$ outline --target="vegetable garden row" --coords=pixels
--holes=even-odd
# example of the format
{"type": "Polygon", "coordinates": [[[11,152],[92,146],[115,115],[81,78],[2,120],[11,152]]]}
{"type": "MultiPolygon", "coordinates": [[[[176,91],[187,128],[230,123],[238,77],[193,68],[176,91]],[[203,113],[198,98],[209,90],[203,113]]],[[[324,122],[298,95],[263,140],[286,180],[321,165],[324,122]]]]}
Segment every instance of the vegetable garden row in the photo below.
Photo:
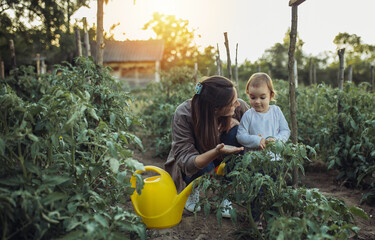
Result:
{"type": "MultiPolygon", "coordinates": [[[[11,77],[1,80],[0,93],[0,159],[2,167],[0,171],[0,215],[2,239],[48,239],[52,238],[73,239],[100,239],[147,238],[145,226],[129,204],[130,195],[135,190],[130,187],[129,180],[135,170],[143,168],[142,164],[132,158],[132,148],[143,148],[141,140],[134,130],[140,130],[154,141],[158,156],[166,156],[170,146],[170,119],[177,105],[193,95],[194,70],[186,68],[177,68],[161,74],[161,83],[151,83],[147,88],[127,91],[109,75],[109,70],[100,68],[90,60],[78,58],[75,65],[58,65],[52,74],[36,75],[33,68],[22,67],[11,77]]],[[[354,215],[368,218],[360,208],[348,207],[340,200],[323,196],[318,190],[302,188],[292,189],[288,183],[291,170],[296,166],[303,172],[308,159],[317,158],[327,162],[330,167],[340,170],[339,180],[351,186],[369,189],[363,200],[374,204],[375,188],[372,174],[375,169],[375,131],[374,94],[367,91],[367,85],[346,84],[343,91],[323,85],[297,88],[299,144],[277,142],[268,149],[281,156],[282,162],[271,162],[268,155],[258,152],[237,157],[232,171],[224,177],[204,177],[197,186],[206,192],[216,192],[201,200],[205,213],[215,212],[220,223],[219,203],[225,198],[232,200],[236,207],[231,213],[233,222],[239,221],[249,223],[239,236],[270,239],[294,239],[308,238],[346,239],[360,230],[355,226],[354,215]],[[265,228],[259,232],[254,223],[259,220],[265,223],[265,228]],[[341,99],[342,111],[337,115],[337,98],[341,99]]],[[[279,90],[277,102],[288,120],[288,82],[275,81],[279,90]]],[[[239,85],[239,96],[246,100],[243,90],[239,85]]]]}

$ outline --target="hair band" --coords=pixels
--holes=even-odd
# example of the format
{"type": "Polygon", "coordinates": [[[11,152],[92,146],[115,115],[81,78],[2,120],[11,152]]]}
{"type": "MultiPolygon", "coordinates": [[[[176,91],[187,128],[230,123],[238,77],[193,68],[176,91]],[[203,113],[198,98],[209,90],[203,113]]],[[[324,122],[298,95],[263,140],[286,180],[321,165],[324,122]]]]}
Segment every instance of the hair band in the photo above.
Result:
{"type": "Polygon", "coordinates": [[[199,94],[198,95],[201,93],[203,86],[199,81],[195,86],[194,89],[195,94],[199,94]]]}

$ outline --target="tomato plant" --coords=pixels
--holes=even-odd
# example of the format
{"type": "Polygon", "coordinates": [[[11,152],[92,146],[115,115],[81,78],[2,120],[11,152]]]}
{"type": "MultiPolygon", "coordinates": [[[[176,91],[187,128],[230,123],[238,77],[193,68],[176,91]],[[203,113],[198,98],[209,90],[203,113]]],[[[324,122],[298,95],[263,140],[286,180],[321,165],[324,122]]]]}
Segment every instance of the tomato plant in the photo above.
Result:
{"type": "Polygon", "coordinates": [[[93,63],[91,59],[78,58],[75,65],[66,64],[56,66],[53,73],[44,75],[36,76],[31,68],[18,69],[18,79],[10,78],[2,81],[0,87],[0,110],[3,114],[0,118],[0,160],[2,167],[0,171],[0,206],[1,234],[4,239],[48,239],[52,238],[73,239],[116,239],[124,236],[145,238],[145,227],[138,216],[129,209],[127,199],[134,190],[130,187],[129,178],[136,169],[143,169],[143,165],[132,158],[132,145],[142,148],[141,140],[129,130],[140,122],[129,110],[130,96],[121,90],[109,73],[107,69],[102,69],[93,63]]]}

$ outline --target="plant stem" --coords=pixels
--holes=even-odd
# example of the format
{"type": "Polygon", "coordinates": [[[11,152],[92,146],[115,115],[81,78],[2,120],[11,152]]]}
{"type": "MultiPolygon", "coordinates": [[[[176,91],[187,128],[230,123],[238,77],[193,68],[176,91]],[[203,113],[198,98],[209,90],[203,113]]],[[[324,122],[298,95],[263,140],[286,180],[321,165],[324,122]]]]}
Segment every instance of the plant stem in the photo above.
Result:
{"type": "Polygon", "coordinates": [[[18,152],[19,156],[18,157],[20,161],[22,166],[23,174],[23,175],[26,180],[27,175],[26,168],[24,164],[24,159],[22,153],[21,144],[19,140],[18,142],[18,152]]]}
{"type": "Polygon", "coordinates": [[[259,238],[257,239],[264,239],[258,229],[253,218],[252,213],[251,203],[249,202],[248,201],[248,206],[247,206],[249,218],[249,222],[252,229],[253,227],[254,231],[259,238]]]}

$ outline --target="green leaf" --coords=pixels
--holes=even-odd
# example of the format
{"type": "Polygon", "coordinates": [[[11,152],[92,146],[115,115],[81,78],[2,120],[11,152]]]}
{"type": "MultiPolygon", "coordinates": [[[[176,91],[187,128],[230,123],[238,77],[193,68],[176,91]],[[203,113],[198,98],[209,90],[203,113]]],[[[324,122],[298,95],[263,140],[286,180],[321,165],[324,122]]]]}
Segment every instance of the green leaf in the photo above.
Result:
{"type": "Polygon", "coordinates": [[[35,142],[38,142],[39,140],[39,138],[33,134],[32,133],[28,133],[27,135],[29,138],[31,140],[35,142]]]}
{"type": "Polygon", "coordinates": [[[143,163],[140,162],[134,159],[130,158],[127,158],[125,162],[126,166],[135,171],[136,170],[145,171],[145,169],[143,163]]]}
{"type": "Polygon", "coordinates": [[[89,108],[88,111],[91,117],[92,117],[96,120],[99,121],[99,117],[97,116],[96,112],[93,108],[89,108]]]}
{"type": "Polygon", "coordinates": [[[95,214],[94,217],[95,220],[102,226],[106,228],[108,228],[108,222],[106,218],[101,215],[97,214],[95,214]]]}
{"type": "Polygon", "coordinates": [[[360,217],[365,220],[369,220],[369,218],[367,214],[365,214],[367,213],[363,211],[363,209],[353,206],[351,207],[349,208],[351,209],[349,209],[352,214],[356,216],[360,217]]]}
{"type": "Polygon", "coordinates": [[[118,160],[114,158],[110,158],[109,160],[109,164],[110,168],[113,173],[117,174],[119,169],[120,164],[118,160]]]}
{"type": "Polygon", "coordinates": [[[74,112],[72,116],[70,118],[66,123],[66,126],[70,126],[78,117],[79,116],[79,112],[74,112]]]}
{"type": "Polygon", "coordinates": [[[67,198],[67,195],[65,193],[53,192],[52,193],[47,196],[48,197],[43,198],[43,200],[44,204],[48,205],[54,202],[67,198]]]}

